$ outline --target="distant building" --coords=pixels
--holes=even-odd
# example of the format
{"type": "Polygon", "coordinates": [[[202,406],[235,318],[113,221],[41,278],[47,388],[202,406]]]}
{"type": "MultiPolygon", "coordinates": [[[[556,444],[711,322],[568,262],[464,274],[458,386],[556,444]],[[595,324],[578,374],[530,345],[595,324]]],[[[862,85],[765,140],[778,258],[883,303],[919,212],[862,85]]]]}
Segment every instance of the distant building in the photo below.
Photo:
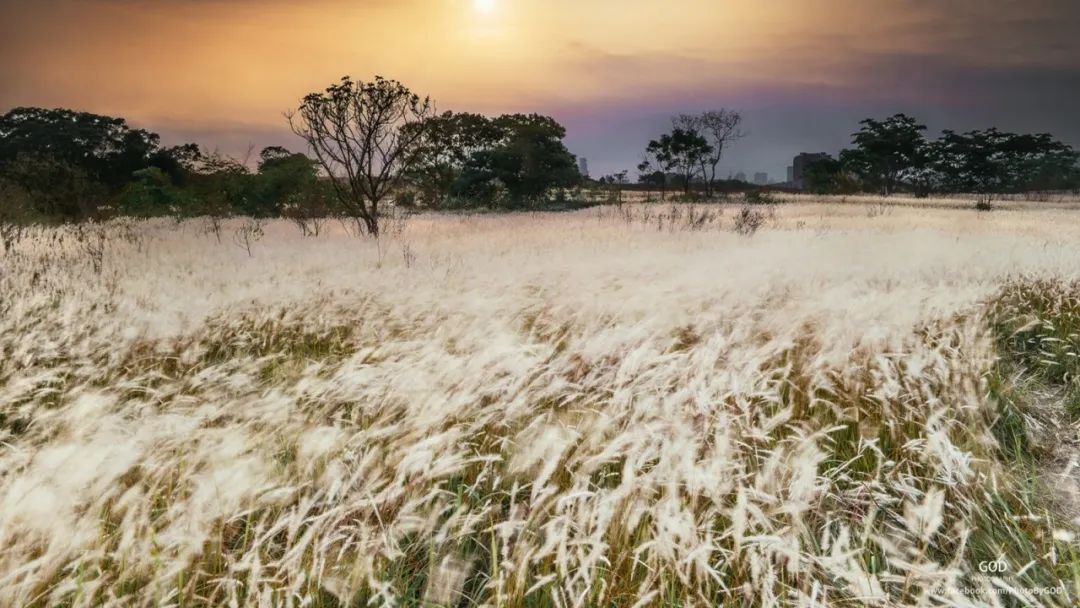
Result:
{"type": "Polygon", "coordinates": [[[806,168],[812,163],[820,160],[831,159],[830,155],[826,153],[801,153],[794,158],[793,162],[791,179],[789,181],[793,187],[800,189],[804,188],[804,173],[806,168]]]}
{"type": "Polygon", "coordinates": [[[791,183],[793,182],[794,178],[793,171],[793,167],[788,165],[787,170],[787,177],[786,182],[790,184],[791,183]]]}
{"type": "Polygon", "coordinates": [[[768,172],[756,172],[754,175],[754,183],[758,185],[766,185],[769,183],[768,172]]]}
{"type": "Polygon", "coordinates": [[[579,173],[584,177],[589,177],[589,173],[588,164],[587,158],[583,157],[578,157],[578,165],[579,173]]]}
{"type": "Polygon", "coordinates": [[[742,182],[745,182],[747,177],[745,173],[743,172],[739,172],[734,175],[734,180],[742,182]]]}

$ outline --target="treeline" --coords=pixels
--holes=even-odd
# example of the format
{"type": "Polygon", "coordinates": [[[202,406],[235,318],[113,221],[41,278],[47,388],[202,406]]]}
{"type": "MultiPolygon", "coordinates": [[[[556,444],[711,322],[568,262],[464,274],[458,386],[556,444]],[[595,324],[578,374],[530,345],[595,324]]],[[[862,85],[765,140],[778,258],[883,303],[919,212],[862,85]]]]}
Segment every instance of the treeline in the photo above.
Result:
{"type": "Polygon", "coordinates": [[[323,92],[309,95],[290,120],[295,132],[307,141],[312,156],[277,147],[265,148],[254,158],[237,159],[190,144],[165,147],[156,133],[132,127],[123,119],[63,109],[17,108],[0,117],[0,222],[78,221],[116,216],[214,216],[286,217],[298,220],[335,216],[354,220],[362,231],[377,233],[380,208],[392,203],[402,207],[447,208],[482,207],[516,209],[566,202],[567,190],[581,184],[576,161],[563,144],[565,129],[552,118],[535,114],[515,114],[489,118],[475,113],[436,113],[400,83],[379,78],[368,83],[346,79],[323,92]]]}
{"type": "Polygon", "coordinates": [[[876,192],[887,196],[900,191],[920,196],[956,193],[975,193],[988,197],[999,194],[1080,190],[1080,154],[1070,146],[1057,140],[1048,134],[1014,134],[993,128],[962,133],[946,130],[936,140],[925,137],[926,126],[902,113],[882,120],[868,119],[861,122],[862,128],[853,135],[852,147],[842,151],[838,159],[821,159],[808,164],[803,175],[805,189],[818,194],[876,192]]]}
{"type": "MultiPolygon", "coordinates": [[[[532,113],[488,117],[472,113],[436,112],[433,104],[394,80],[355,81],[347,77],[323,91],[308,94],[288,117],[289,126],[307,145],[309,156],[279,147],[265,148],[254,158],[237,159],[190,144],[164,147],[157,134],[130,126],[124,119],[62,109],[16,108],[0,117],[0,226],[35,221],[76,221],[121,215],[223,218],[232,215],[291,218],[307,232],[321,218],[336,217],[354,222],[359,231],[377,236],[385,207],[438,209],[459,208],[527,209],[565,207],[579,197],[578,187],[587,183],[564,144],[565,128],[552,118],[532,113]]],[[[992,129],[962,133],[946,131],[936,141],[925,138],[926,127],[902,113],[884,120],[867,119],[837,160],[828,158],[811,163],[800,176],[807,190],[820,193],[908,191],[920,196],[957,192],[991,194],[1080,189],[1080,154],[1048,134],[1020,135],[992,129]]],[[[729,109],[673,116],[670,131],[649,142],[638,170],[640,184],[663,190],[675,182],[688,194],[695,185],[709,197],[728,187],[716,175],[724,153],[743,136],[741,115],[729,109]]],[[[589,185],[609,188],[620,202],[626,171],[589,185]]]]}
{"type": "Polygon", "coordinates": [[[62,109],[17,108],[0,117],[0,213],[9,220],[56,221],[77,221],[121,215],[144,216],[193,216],[238,214],[260,217],[283,215],[296,206],[314,207],[326,201],[329,193],[318,177],[317,165],[306,156],[276,146],[262,149],[255,165],[217,153],[204,151],[194,143],[164,148],[157,134],[130,126],[124,119],[62,109]]]}

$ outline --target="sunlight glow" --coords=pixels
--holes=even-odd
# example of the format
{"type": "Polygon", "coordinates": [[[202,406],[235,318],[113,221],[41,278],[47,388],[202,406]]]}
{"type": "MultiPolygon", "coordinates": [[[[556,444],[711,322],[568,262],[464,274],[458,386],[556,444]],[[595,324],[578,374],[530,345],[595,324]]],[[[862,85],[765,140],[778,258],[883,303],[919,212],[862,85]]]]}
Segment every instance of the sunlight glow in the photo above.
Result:
{"type": "Polygon", "coordinates": [[[489,14],[495,10],[496,6],[496,0],[473,0],[474,9],[480,13],[489,14]]]}

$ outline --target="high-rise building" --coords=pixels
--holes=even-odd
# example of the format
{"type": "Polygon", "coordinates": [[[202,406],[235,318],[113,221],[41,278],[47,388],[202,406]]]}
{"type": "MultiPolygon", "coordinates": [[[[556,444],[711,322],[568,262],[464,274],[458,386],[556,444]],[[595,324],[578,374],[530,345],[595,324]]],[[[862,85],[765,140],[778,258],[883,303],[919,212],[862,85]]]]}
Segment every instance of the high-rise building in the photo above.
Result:
{"type": "Polygon", "coordinates": [[[768,185],[768,172],[756,172],[754,175],[754,183],[758,185],[768,185]]]}
{"type": "Polygon", "coordinates": [[[790,181],[794,187],[800,189],[804,188],[804,173],[807,166],[814,162],[819,160],[830,159],[830,155],[826,153],[801,153],[793,159],[792,178],[790,181]]]}
{"type": "Polygon", "coordinates": [[[793,167],[788,165],[787,170],[787,178],[786,180],[788,184],[792,183],[794,179],[793,171],[793,167]]]}
{"type": "Polygon", "coordinates": [[[746,175],[745,173],[740,171],[741,172],[736,173],[734,177],[735,181],[745,182],[746,180],[746,175]]]}
{"type": "Polygon", "coordinates": [[[587,158],[583,157],[578,157],[578,165],[579,173],[584,177],[589,177],[589,173],[588,164],[587,158]]]}

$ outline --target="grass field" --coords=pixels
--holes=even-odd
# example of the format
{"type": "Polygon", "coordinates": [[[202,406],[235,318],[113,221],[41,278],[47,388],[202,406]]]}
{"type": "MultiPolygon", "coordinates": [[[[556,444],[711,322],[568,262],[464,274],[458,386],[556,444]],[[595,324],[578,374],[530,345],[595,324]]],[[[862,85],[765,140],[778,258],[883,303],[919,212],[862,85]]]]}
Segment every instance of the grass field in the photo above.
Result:
{"type": "Polygon", "coordinates": [[[318,238],[303,238],[291,224],[271,221],[248,255],[226,226],[220,242],[194,222],[122,222],[86,229],[38,228],[0,260],[0,606],[956,606],[1071,605],[1080,590],[1075,419],[1080,413],[1080,202],[1008,203],[984,213],[953,201],[916,203],[802,198],[758,211],[759,229],[738,234],[740,206],[639,205],[555,214],[416,216],[377,242],[350,236],[334,223],[318,238]]]}

